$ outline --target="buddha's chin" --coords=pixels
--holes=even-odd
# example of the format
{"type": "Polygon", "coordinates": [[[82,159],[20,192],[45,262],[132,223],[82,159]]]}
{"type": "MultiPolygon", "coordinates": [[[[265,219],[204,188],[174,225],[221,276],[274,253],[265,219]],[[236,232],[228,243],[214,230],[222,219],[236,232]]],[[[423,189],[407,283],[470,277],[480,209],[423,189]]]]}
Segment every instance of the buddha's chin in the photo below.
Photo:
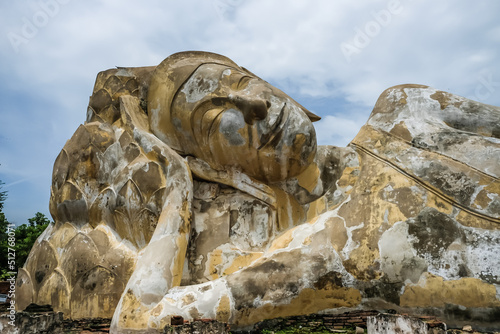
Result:
{"type": "Polygon", "coordinates": [[[296,140],[291,140],[292,146],[285,145],[269,146],[258,151],[256,161],[250,166],[242,166],[244,170],[249,172],[249,175],[259,180],[269,183],[279,182],[296,176],[305,171],[313,161],[316,154],[317,145],[314,130],[306,135],[302,133],[296,136],[296,140]]]}
{"type": "Polygon", "coordinates": [[[306,170],[313,161],[316,153],[316,145],[304,147],[304,149],[297,152],[285,152],[289,154],[268,155],[259,159],[261,174],[254,176],[255,178],[268,183],[273,183],[278,182],[297,176],[306,170]]]}

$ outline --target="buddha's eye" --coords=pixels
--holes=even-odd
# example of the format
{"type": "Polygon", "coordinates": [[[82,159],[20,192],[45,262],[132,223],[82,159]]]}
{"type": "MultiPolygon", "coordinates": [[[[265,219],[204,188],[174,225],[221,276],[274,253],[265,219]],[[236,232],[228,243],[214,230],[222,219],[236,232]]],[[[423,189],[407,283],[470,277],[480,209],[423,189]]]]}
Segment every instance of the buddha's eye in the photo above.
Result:
{"type": "Polygon", "coordinates": [[[237,90],[241,90],[247,87],[249,83],[252,78],[250,76],[242,75],[237,82],[236,89],[237,90]]]}

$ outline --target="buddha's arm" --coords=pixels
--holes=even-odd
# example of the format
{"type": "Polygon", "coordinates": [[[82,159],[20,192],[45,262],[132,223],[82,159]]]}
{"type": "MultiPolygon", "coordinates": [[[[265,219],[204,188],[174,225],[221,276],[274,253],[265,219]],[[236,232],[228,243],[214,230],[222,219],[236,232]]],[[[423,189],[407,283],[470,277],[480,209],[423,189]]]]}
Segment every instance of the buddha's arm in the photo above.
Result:
{"type": "MultiPolygon", "coordinates": [[[[136,265],[118,304],[113,317],[112,328],[112,333],[126,333],[130,331],[147,328],[148,314],[158,303],[172,287],[178,286],[181,280],[186,253],[190,230],[190,213],[193,187],[191,175],[187,162],[165,144],[137,125],[139,122],[132,117],[138,113],[129,112],[126,103],[122,103],[122,110],[126,111],[125,123],[133,128],[134,138],[147,154],[148,158],[160,161],[164,170],[164,178],[155,182],[164,183],[165,195],[161,212],[157,220],[154,232],[148,244],[140,251],[136,265]]],[[[150,179],[143,182],[152,182],[150,179]]],[[[137,103],[131,103],[132,107],[137,103]]]]}
{"type": "Polygon", "coordinates": [[[186,252],[190,229],[187,199],[189,195],[182,189],[177,189],[168,196],[166,205],[161,215],[154,235],[149,243],[140,256],[136,267],[127,285],[113,317],[112,329],[140,329],[147,328],[148,316],[150,312],[173,286],[178,286],[181,279],[186,252]]]}
{"type": "Polygon", "coordinates": [[[175,166],[175,160],[172,164],[172,169],[176,167],[180,170],[169,176],[171,180],[167,188],[168,193],[154,233],[148,245],[141,251],[134,271],[128,282],[124,292],[114,314],[112,325],[113,333],[121,333],[127,330],[142,329],[147,328],[148,317],[150,312],[167,293],[171,288],[180,284],[189,236],[190,228],[190,207],[192,183],[185,166],[175,166]]]}

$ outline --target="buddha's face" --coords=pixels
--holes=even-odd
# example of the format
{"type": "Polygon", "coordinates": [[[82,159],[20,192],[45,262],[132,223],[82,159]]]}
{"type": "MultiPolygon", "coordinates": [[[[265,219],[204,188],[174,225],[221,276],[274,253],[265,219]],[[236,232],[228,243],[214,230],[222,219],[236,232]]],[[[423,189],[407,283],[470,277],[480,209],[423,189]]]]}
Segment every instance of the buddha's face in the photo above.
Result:
{"type": "Polygon", "coordinates": [[[299,174],[312,162],[316,149],[316,137],[312,123],[302,108],[285,94],[264,81],[240,69],[217,64],[204,64],[198,68],[180,88],[173,100],[171,110],[171,119],[177,130],[181,129],[181,143],[187,154],[192,154],[204,160],[216,168],[227,166],[235,166],[254,178],[264,181],[279,181],[299,174]]]}

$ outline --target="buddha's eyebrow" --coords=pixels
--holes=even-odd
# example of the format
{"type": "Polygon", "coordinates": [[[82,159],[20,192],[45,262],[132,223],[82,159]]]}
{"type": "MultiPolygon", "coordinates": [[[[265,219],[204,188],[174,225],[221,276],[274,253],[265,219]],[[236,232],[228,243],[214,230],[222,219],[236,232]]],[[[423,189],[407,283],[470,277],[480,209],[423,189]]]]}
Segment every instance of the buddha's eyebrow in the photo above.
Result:
{"type": "Polygon", "coordinates": [[[239,69],[232,67],[228,67],[222,71],[220,75],[220,80],[229,84],[230,85],[236,84],[237,89],[239,89],[243,83],[244,85],[245,81],[247,81],[254,78],[253,76],[248,73],[244,72],[239,69]],[[229,69],[230,73],[226,73],[229,69]]]}
{"type": "Polygon", "coordinates": [[[230,66],[227,66],[226,69],[221,72],[221,79],[224,75],[225,77],[224,73],[226,70],[230,70],[231,73],[229,75],[225,75],[231,77],[239,75],[247,76],[251,78],[257,77],[255,75],[244,68],[238,68],[230,66]]]}

